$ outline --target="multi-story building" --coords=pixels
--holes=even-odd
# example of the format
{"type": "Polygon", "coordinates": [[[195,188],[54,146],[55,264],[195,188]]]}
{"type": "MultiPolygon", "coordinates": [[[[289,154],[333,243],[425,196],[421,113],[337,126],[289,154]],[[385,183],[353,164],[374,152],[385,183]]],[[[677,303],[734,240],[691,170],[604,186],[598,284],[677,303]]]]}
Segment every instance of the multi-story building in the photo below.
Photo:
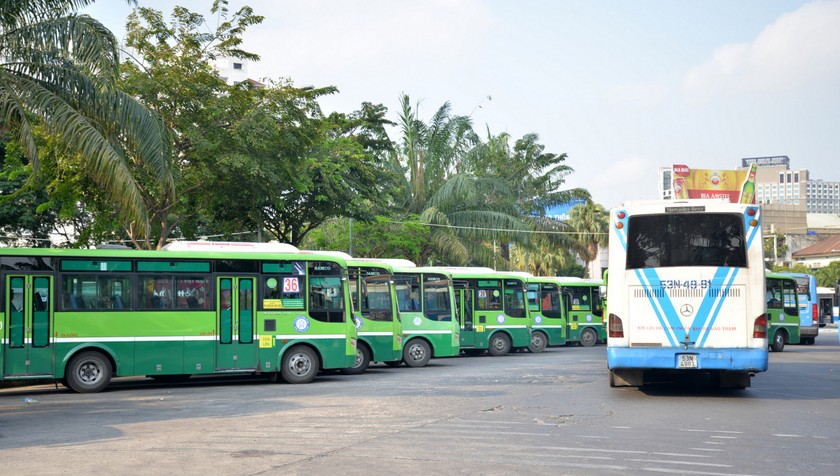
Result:
{"type": "Polygon", "coordinates": [[[840,215],[840,182],[832,182],[820,180],[809,180],[806,184],[806,204],[808,213],[829,214],[840,215]]]}

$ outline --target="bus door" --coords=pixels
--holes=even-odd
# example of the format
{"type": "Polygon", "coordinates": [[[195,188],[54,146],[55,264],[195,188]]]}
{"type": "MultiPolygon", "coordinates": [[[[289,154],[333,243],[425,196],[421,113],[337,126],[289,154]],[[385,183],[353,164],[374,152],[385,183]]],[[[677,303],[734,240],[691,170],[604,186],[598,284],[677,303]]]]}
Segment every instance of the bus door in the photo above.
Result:
{"type": "Polygon", "coordinates": [[[4,376],[43,375],[51,375],[53,371],[53,348],[51,336],[51,313],[53,306],[53,280],[52,276],[34,275],[8,275],[6,279],[4,333],[7,343],[4,347],[4,376]]]}
{"type": "Polygon", "coordinates": [[[217,357],[217,370],[253,369],[257,368],[258,343],[255,339],[255,287],[256,277],[217,277],[217,322],[218,326],[217,357]]]}
{"type": "Polygon", "coordinates": [[[455,292],[456,305],[460,318],[460,345],[463,347],[474,347],[476,330],[474,320],[473,322],[472,290],[464,287],[460,288],[456,287],[455,292]]]}

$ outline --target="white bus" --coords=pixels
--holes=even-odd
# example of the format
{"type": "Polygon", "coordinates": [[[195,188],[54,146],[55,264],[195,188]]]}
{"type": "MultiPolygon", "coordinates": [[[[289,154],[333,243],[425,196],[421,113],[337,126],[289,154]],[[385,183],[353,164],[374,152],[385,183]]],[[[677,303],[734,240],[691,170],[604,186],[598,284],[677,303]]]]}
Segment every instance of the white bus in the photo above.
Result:
{"type": "Polygon", "coordinates": [[[633,202],[611,211],[606,303],[608,316],[607,348],[610,386],[641,386],[664,374],[707,374],[722,388],[744,388],[750,386],[750,375],[766,370],[768,365],[768,347],[760,206],[711,200],[633,202]]]}

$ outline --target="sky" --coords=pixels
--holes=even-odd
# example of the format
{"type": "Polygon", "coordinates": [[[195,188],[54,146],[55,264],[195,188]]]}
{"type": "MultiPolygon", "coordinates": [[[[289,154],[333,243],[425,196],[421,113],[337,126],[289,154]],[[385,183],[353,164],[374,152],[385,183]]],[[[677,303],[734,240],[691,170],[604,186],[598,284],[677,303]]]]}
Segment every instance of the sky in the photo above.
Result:
{"type": "MultiPolygon", "coordinates": [[[[229,0],[230,13],[246,5],[266,19],[245,32],[243,48],[261,56],[260,62],[246,64],[249,78],[291,79],[297,86],[336,86],[339,92],[320,101],[325,112],[353,112],[364,102],[381,103],[389,109],[388,119],[397,121],[400,95],[406,93],[426,121],[447,101],[453,114],[470,116],[479,135],[508,133],[515,139],[535,132],[548,153],[567,154],[566,164],[574,169],[561,188],[586,187],[596,202],[610,209],[628,200],[658,198],[658,167],[683,164],[702,169],[738,169],[741,158],[787,155],[793,169],[809,169],[811,179],[840,181],[840,19],[840,0],[706,0],[702,1],[630,0],[229,0]]],[[[125,1],[101,0],[82,11],[101,21],[121,39],[130,8],[125,1]]],[[[174,4],[205,15],[210,31],[219,19],[209,13],[213,0],[138,0],[139,5],[171,14],[174,4]]]]}

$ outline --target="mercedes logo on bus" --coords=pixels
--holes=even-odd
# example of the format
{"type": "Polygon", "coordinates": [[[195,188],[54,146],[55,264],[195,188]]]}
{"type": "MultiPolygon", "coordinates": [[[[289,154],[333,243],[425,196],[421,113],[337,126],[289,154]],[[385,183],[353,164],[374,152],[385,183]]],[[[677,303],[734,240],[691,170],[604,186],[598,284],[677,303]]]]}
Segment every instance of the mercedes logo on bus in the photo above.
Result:
{"type": "Polygon", "coordinates": [[[692,315],[694,311],[692,306],[689,304],[683,304],[680,308],[680,312],[682,316],[687,316],[685,317],[692,315]]]}

